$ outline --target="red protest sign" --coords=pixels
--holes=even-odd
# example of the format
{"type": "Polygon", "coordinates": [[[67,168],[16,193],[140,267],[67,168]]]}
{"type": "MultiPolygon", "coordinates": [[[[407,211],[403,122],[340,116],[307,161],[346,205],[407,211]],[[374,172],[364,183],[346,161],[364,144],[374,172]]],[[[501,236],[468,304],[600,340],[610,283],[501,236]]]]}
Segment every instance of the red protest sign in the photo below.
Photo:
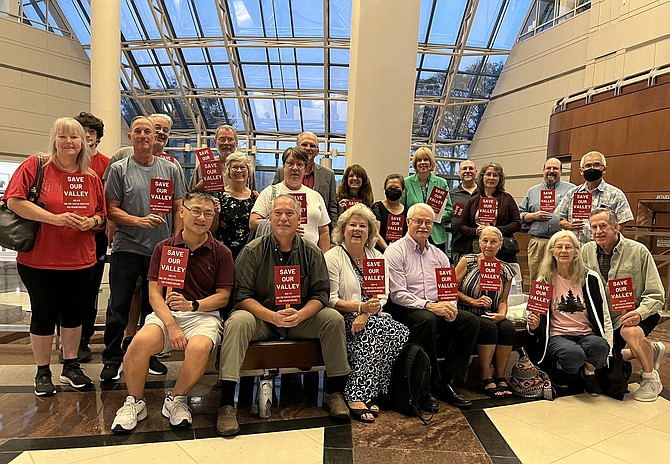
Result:
{"type": "Polygon", "coordinates": [[[184,284],[189,253],[189,249],[168,246],[164,246],[162,250],[159,272],[157,281],[159,285],[166,287],[183,288],[184,284]]]}
{"type": "Polygon", "coordinates": [[[381,295],[386,293],[384,259],[365,259],[363,262],[363,288],[364,294],[374,296],[381,295]]]}
{"type": "Polygon", "coordinates": [[[306,193],[295,193],[289,192],[289,195],[293,196],[297,199],[301,206],[300,223],[302,225],[307,224],[308,220],[307,219],[307,204],[306,193]]]}
{"type": "Polygon", "coordinates": [[[444,189],[434,186],[426,202],[433,210],[435,213],[435,218],[434,222],[441,222],[448,196],[448,191],[444,189]]]}
{"type": "Polygon", "coordinates": [[[485,291],[501,291],[500,266],[500,261],[496,260],[482,260],[480,263],[480,290],[485,291]]]}
{"type": "Polygon", "coordinates": [[[588,219],[592,208],[592,194],[589,192],[578,192],[573,195],[572,214],[572,219],[588,219]]]}
{"type": "Polygon", "coordinates": [[[497,214],[497,198],[480,197],[479,201],[478,218],[478,224],[492,225],[495,223],[497,214]]]}
{"type": "Polygon", "coordinates": [[[174,180],[154,179],[152,177],[150,187],[150,194],[149,211],[152,213],[172,213],[173,200],[174,184],[174,180]]]}
{"type": "Polygon", "coordinates": [[[631,277],[625,277],[627,278],[613,279],[608,281],[611,303],[611,309],[614,311],[621,311],[623,316],[627,311],[634,310],[636,306],[634,299],[633,286],[631,277]]]}
{"type": "Polygon", "coordinates": [[[403,235],[403,231],[405,223],[405,216],[393,214],[389,214],[387,220],[386,235],[385,239],[387,243],[395,241],[400,239],[403,235]]]}
{"type": "Polygon", "coordinates": [[[175,160],[173,155],[163,152],[159,153],[157,153],[153,156],[164,159],[173,163],[174,163],[174,159],[175,160]]]}
{"type": "Polygon", "coordinates": [[[203,182],[203,187],[206,192],[220,192],[225,189],[222,171],[222,164],[220,159],[216,159],[210,148],[203,148],[196,150],[196,154],[199,159],[203,182]]]}
{"type": "Polygon", "coordinates": [[[277,306],[281,306],[301,303],[300,280],[300,266],[275,266],[275,303],[277,306]]]}
{"type": "Polygon", "coordinates": [[[436,268],[437,298],[438,302],[444,302],[449,301],[453,302],[458,300],[458,284],[456,281],[455,272],[455,268],[436,268]]]}
{"type": "Polygon", "coordinates": [[[533,281],[531,285],[527,307],[527,311],[530,311],[540,315],[546,315],[549,309],[553,293],[554,286],[552,284],[533,281]]]}
{"type": "Polygon", "coordinates": [[[460,203],[457,203],[453,205],[453,217],[458,220],[461,220],[464,209],[464,205],[460,203]]]}
{"type": "Polygon", "coordinates": [[[62,179],[63,199],[63,205],[66,211],[77,213],[86,214],[91,204],[89,188],[89,176],[82,174],[64,174],[62,179]]]}
{"type": "Polygon", "coordinates": [[[353,206],[357,204],[363,203],[361,199],[346,199],[346,204],[344,209],[347,210],[353,206]]]}
{"type": "Polygon", "coordinates": [[[544,189],[540,191],[540,211],[552,212],[554,211],[556,202],[556,190],[550,189],[544,189]]]}

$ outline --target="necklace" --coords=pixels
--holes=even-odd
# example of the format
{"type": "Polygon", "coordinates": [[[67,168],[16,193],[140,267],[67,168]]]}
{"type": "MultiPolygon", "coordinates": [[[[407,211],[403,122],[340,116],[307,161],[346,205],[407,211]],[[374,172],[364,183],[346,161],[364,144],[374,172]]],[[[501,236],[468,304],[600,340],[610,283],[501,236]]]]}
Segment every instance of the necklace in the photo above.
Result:
{"type": "Polygon", "coordinates": [[[360,266],[360,264],[363,258],[365,258],[365,252],[359,257],[354,259],[356,263],[356,264],[360,266]]]}

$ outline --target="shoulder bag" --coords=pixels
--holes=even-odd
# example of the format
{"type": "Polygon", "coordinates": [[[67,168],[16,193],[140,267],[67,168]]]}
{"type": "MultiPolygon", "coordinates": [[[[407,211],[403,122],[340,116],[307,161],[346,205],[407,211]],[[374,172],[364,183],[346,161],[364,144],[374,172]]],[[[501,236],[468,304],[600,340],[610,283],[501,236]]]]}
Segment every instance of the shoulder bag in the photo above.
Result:
{"type": "MultiPolygon", "coordinates": [[[[0,245],[20,252],[27,252],[32,250],[38,230],[41,222],[26,219],[11,210],[3,199],[0,203],[0,245]]],[[[41,207],[44,206],[38,203],[44,175],[44,162],[41,156],[39,158],[35,179],[29,191],[27,200],[41,207]]]]}

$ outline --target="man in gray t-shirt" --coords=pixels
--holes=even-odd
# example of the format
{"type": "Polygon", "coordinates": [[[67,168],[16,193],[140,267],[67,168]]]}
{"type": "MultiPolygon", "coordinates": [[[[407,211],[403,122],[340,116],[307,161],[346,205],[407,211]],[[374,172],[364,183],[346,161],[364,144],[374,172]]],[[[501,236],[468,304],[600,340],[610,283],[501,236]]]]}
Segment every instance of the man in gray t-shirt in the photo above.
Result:
{"type": "Polygon", "coordinates": [[[107,310],[104,340],[106,346],[102,355],[104,364],[100,377],[102,382],[112,382],[119,379],[123,357],[121,345],[128,320],[130,306],[137,280],[141,279],[142,294],[141,299],[142,319],[152,311],[148,299],[147,274],[153,249],[156,244],[182,228],[182,221],[179,215],[182,205],[184,190],[177,168],[174,164],[153,154],[155,130],[153,121],[145,116],[135,117],[131,123],[129,138],[133,145],[133,155],[111,165],[107,177],[105,192],[109,217],[116,225],[112,249],[112,259],[109,276],[110,288],[110,298],[107,310]],[[174,188],[171,201],[172,213],[157,214],[149,211],[150,196],[152,179],[171,180],[174,188]]]}

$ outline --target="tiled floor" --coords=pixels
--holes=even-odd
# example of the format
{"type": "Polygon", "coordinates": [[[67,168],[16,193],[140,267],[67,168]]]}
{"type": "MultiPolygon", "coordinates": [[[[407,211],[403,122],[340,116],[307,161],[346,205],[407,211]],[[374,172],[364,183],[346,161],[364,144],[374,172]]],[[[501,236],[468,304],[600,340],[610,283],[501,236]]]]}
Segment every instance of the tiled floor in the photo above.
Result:
{"type": "MultiPolygon", "coordinates": [[[[558,399],[549,404],[543,401],[487,409],[486,413],[520,460],[527,463],[588,462],[589,456],[598,460],[594,462],[615,462],[642,463],[665,462],[670,444],[670,401],[660,397],[656,402],[646,404],[635,401],[628,394],[623,402],[602,396],[597,398],[583,394],[558,399]]],[[[633,393],[638,385],[630,384],[630,389],[633,393]]]]}
{"type": "MultiPolygon", "coordinates": [[[[109,429],[114,415],[126,395],[125,386],[103,387],[96,381],[90,391],[80,392],[59,385],[59,393],[51,398],[36,398],[32,392],[34,360],[26,339],[13,341],[14,337],[0,332],[0,373],[0,463],[36,464],[41,463],[162,463],[256,462],[398,463],[586,463],[629,462],[666,463],[670,444],[670,385],[670,353],[666,354],[659,372],[666,387],[664,397],[653,403],[638,403],[628,395],[623,403],[604,397],[594,398],[584,395],[561,398],[554,401],[492,400],[470,391],[465,392],[475,400],[472,409],[462,412],[443,403],[440,411],[427,426],[392,411],[384,411],[374,424],[335,424],[316,403],[318,395],[307,387],[307,396],[297,376],[284,377],[279,407],[267,421],[253,413],[248,400],[240,409],[241,435],[232,439],[216,438],[214,427],[219,395],[214,372],[210,370],[189,397],[194,419],[193,429],[173,430],[159,411],[165,390],[171,387],[183,357],[177,352],[166,360],[170,372],[164,377],[150,376],[146,394],[149,414],[132,435],[114,436],[109,429]]],[[[0,262],[0,305],[26,304],[26,295],[15,291],[20,285],[10,267],[0,262]]],[[[83,367],[94,380],[101,370],[100,353],[103,348],[97,336],[93,362],[83,367]]],[[[651,338],[664,341],[670,350],[670,322],[664,322],[654,331],[651,338]]],[[[54,351],[51,365],[55,375],[61,372],[54,351]]],[[[106,301],[107,288],[103,287],[102,301],[106,301]]],[[[637,382],[640,377],[635,373],[630,381],[637,382]]],[[[631,383],[630,390],[637,388],[637,383],[631,383]]]]}
{"type": "Polygon", "coordinates": [[[219,464],[223,461],[231,464],[257,462],[265,462],[293,464],[299,463],[314,464],[323,462],[324,428],[314,428],[301,430],[241,436],[232,441],[215,438],[169,442],[84,448],[78,448],[63,450],[33,451],[25,452],[13,460],[11,464],[61,464],[66,463],[89,464],[107,464],[157,462],[164,464],[219,464]]]}

